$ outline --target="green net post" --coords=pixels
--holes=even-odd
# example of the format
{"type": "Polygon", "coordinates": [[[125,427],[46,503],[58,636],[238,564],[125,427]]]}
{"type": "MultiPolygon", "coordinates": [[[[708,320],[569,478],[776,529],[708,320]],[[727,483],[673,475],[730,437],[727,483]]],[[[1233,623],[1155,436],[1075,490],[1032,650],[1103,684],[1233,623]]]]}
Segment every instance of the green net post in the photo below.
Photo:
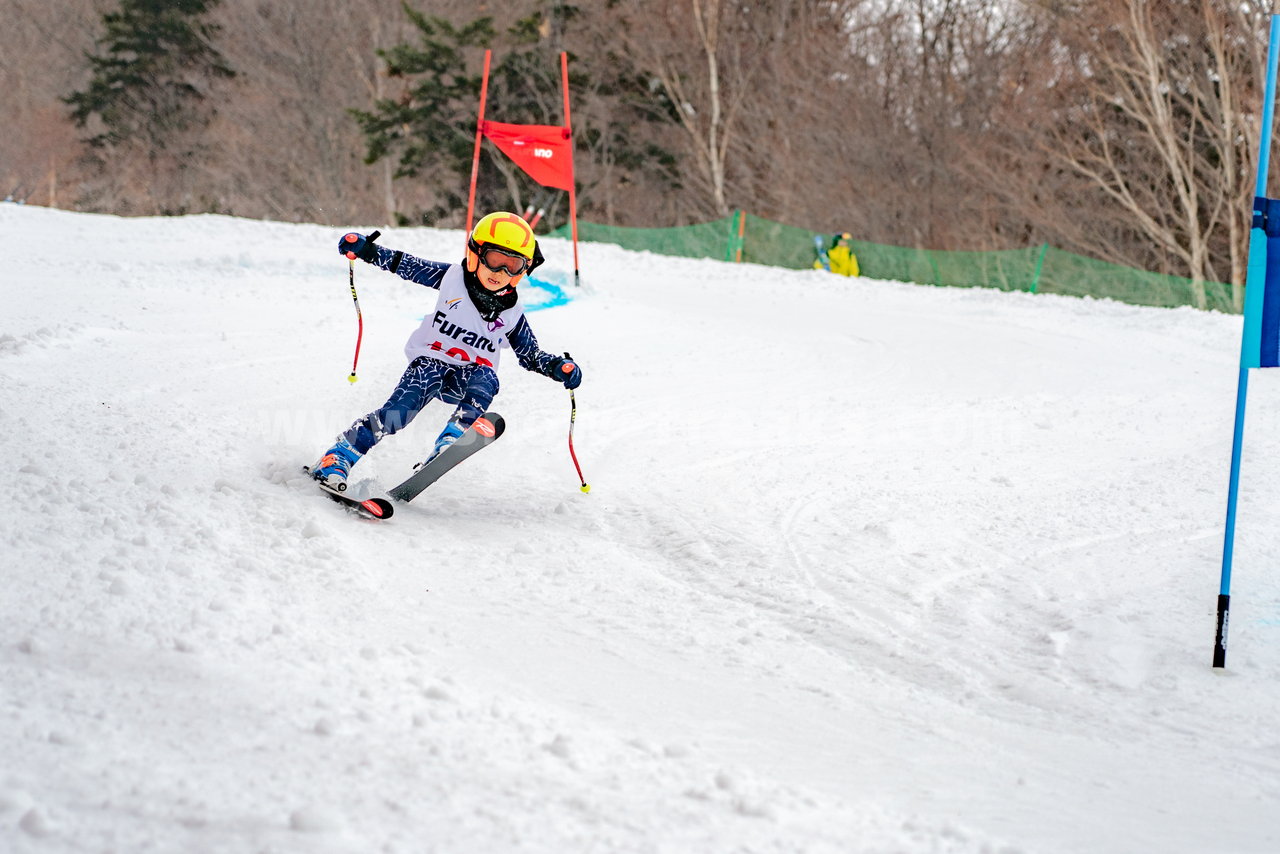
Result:
{"type": "Polygon", "coordinates": [[[744,246],[745,219],[746,215],[742,210],[738,209],[730,220],[730,230],[726,244],[726,253],[725,258],[726,262],[741,263],[744,246]]]}
{"type": "Polygon", "coordinates": [[[1039,284],[1044,262],[1049,246],[1047,243],[1042,243],[1037,259],[1029,291],[1033,294],[1038,293],[1039,284]]]}

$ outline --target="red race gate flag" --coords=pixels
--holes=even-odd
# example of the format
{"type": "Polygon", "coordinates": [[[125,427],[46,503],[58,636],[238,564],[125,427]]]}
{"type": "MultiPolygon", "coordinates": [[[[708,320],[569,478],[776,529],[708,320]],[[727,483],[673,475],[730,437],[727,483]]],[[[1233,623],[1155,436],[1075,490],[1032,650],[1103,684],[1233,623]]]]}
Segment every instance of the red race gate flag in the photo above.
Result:
{"type": "Polygon", "coordinates": [[[482,133],[538,183],[544,186],[565,190],[573,190],[572,144],[570,131],[567,127],[514,124],[485,121],[482,125],[482,133]]]}

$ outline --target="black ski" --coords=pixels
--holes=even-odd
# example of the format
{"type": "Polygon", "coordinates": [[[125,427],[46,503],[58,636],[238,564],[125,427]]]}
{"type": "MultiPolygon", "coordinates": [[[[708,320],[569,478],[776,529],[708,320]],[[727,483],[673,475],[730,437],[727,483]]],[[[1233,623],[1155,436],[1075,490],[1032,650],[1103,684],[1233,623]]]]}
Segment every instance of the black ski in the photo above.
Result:
{"type": "MultiPolygon", "coordinates": [[[[373,498],[361,500],[350,497],[317,480],[315,485],[326,495],[352,512],[367,518],[382,520],[392,517],[394,511],[394,504],[382,498],[373,498]]],[[[310,467],[304,466],[303,471],[310,475],[310,467]]]]}
{"type": "Polygon", "coordinates": [[[505,420],[495,412],[486,412],[451,446],[447,448],[428,464],[423,466],[402,483],[388,491],[394,499],[407,502],[412,500],[447,472],[480,450],[497,440],[505,430],[505,420]]]}

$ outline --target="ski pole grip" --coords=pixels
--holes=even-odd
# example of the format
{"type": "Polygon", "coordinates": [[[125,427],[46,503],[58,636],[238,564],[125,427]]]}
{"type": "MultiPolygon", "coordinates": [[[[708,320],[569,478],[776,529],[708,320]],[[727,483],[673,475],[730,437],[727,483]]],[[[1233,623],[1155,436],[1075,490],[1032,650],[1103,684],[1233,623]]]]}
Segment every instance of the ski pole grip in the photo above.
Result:
{"type": "MultiPolygon", "coordinates": [[[[366,243],[373,243],[380,235],[380,231],[375,230],[365,237],[366,243]]],[[[343,240],[354,243],[357,236],[356,232],[351,232],[343,240]]],[[[348,250],[345,254],[348,259],[353,262],[357,257],[355,253],[348,250]]]]}

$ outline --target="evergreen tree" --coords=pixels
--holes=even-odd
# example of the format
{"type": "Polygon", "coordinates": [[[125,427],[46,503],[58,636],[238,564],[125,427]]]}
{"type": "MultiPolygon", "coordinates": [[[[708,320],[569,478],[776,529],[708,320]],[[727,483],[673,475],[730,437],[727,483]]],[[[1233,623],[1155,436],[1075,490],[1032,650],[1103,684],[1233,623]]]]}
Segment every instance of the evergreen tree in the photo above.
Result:
{"type": "Polygon", "coordinates": [[[404,4],[404,10],[419,32],[419,45],[401,44],[375,51],[386,64],[387,76],[407,81],[401,96],[376,100],[372,111],[350,110],[365,135],[367,146],[366,163],[372,164],[385,157],[398,155],[395,178],[424,178],[442,188],[442,201],[431,210],[422,212],[421,219],[428,223],[465,204],[465,195],[459,195],[458,178],[469,175],[476,121],[475,108],[482,77],[468,73],[464,50],[489,44],[495,36],[491,18],[484,17],[458,29],[443,18],[427,16],[404,4]]]}
{"type": "Polygon", "coordinates": [[[95,148],[137,142],[145,145],[152,156],[164,149],[174,134],[208,121],[208,108],[203,108],[210,80],[235,76],[211,42],[219,28],[203,19],[220,0],[121,0],[119,10],[103,15],[105,34],[97,43],[98,53],[86,55],[92,75],[87,87],[64,98],[78,127],[86,127],[94,115],[99,118],[104,129],[85,141],[95,148]]]}

